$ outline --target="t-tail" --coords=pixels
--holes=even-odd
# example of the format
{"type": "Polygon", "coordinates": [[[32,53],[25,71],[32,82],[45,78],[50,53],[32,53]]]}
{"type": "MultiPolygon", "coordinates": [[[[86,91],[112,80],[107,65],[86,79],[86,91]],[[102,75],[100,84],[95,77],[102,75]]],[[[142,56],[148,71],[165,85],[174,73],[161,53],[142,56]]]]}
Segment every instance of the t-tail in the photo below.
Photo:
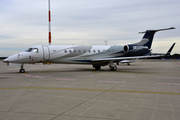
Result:
{"type": "Polygon", "coordinates": [[[135,56],[146,55],[150,55],[151,53],[151,48],[154,36],[155,33],[159,31],[161,31],[174,29],[176,28],[173,27],[169,28],[162,29],[152,30],[147,30],[143,32],[138,32],[141,33],[145,33],[141,41],[137,43],[125,45],[123,48],[123,50],[126,54],[126,56],[135,56]]]}
{"type": "Polygon", "coordinates": [[[137,43],[133,44],[134,45],[146,46],[150,49],[151,49],[152,41],[153,43],[154,34],[159,31],[161,31],[174,29],[176,28],[173,27],[169,28],[162,29],[152,30],[147,30],[143,32],[138,32],[141,33],[145,33],[141,41],[137,43]]]}

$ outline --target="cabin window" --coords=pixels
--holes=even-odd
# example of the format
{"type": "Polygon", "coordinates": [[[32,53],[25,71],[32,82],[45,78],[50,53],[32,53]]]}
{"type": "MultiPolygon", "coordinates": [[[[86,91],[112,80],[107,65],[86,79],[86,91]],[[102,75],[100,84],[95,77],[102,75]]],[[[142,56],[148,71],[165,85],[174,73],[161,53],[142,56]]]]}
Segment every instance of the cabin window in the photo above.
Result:
{"type": "Polygon", "coordinates": [[[70,53],[73,51],[69,50],[69,54],[70,53]]]}
{"type": "Polygon", "coordinates": [[[94,53],[97,51],[93,50],[94,53]]]}
{"type": "Polygon", "coordinates": [[[79,53],[81,53],[81,50],[78,50],[79,53]]]}
{"type": "Polygon", "coordinates": [[[86,50],[84,50],[84,53],[86,53],[86,50]]]}
{"type": "Polygon", "coordinates": [[[67,50],[64,50],[65,53],[67,53],[67,50]]]}
{"type": "Polygon", "coordinates": [[[37,53],[38,53],[38,49],[36,48],[35,48],[30,52],[37,53]]]}
{"type": "Polygon", "coordinates": [[[34,48],[28,48],[28,49],[24,51],[26,52],[32,52],[30,51],[34,48]]]}
{"type": "Polygon", "coordinates": [[[100,53],[100,50],[98,50],[98,53],[100,53]]]}
{"type": "Polygon", "coordinates": [[[89,54],[91,51],[92,50],[88,50],[89,54]]]}
{"type": "Polygon", "coordinates": [[[76,53],[76,50],[74,50],[74,53],[76,53]]]}

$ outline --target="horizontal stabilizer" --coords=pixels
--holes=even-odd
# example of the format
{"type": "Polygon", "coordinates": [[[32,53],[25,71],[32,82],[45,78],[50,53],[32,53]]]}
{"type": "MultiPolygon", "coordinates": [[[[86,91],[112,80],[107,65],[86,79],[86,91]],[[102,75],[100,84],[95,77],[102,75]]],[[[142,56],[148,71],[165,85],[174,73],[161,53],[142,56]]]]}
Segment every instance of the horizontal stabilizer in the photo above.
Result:
{"type": "MultiPolygon", "coordinates": [[[[146,30],[149,31],[155,32],[167,30],[175,29],[175,27],[172,27],[163,29],[151,30],[146,30]]],[[[145,33],[146,31],[142,32],[138,32],[141,33],[145,33]]]]}

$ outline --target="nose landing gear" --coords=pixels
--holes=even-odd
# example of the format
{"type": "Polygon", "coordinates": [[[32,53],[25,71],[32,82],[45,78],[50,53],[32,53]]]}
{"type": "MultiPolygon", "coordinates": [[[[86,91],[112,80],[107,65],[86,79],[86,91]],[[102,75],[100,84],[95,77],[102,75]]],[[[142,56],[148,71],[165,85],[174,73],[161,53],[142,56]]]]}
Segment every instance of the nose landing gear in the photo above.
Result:
{"type": "Polygon", "coordinates": [[[21,70],[20,68],[19,73],[25,73],[25,69],[23,68],[23,64],[21,64],[21,70]]]}

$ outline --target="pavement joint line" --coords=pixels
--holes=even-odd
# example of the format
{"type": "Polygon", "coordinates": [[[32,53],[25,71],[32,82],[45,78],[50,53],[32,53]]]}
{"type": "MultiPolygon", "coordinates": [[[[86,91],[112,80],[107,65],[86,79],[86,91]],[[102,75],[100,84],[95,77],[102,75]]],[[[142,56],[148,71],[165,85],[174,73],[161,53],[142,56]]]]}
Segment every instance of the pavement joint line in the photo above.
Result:
{"type": "MultiPolygon", "coordinates": [[[[84,104],[90,100],[95,98],[99,96],[100,95],[101,95],[107,91],[103,91],[98,94],[87,100],[72,108],[68,110],[61,114],[60,114],[57,116],[51,119],[52,120],[58,118],[58,117],[63,115],[72,110],[84,104]]],[[[117,85],[111,88],[111,89],[117,86],[119,85],[117,85]]]]}
{"type": "Polygon", "coordinates": [[[98,89],[90,89],[76,88],[60,88],[46,87],[15,87],[13,88],[0,88],[0,90],[7,89],[50,89],[54,90],[52,89],[57,90],[70,90],[85,91],[99,91],[114,92],[120,92],[135,93],[142,93],[157,94],[167,94],[176,95],[180,95],[180,93],[166,92],[160,92],[146,91],[139,91],[125,90],[112,90],[98,89]]]}

